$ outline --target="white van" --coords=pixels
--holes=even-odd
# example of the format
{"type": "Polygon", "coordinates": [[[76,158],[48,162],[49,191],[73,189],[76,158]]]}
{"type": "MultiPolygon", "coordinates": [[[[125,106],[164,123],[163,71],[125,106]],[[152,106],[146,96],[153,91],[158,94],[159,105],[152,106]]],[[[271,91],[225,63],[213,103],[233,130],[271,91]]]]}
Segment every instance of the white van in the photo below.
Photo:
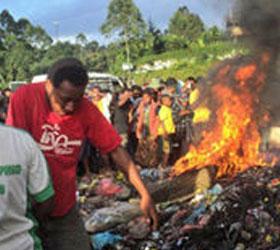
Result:
{"type": "Polygon", "coordinates": [[[45,82],[47,79],[47,74],[40,74],[42,75],[37,75],[33,77],[31,83],[36,83],[45,82]]]}
{"type": "MultiPolygon", "coordinates": [[[[121,80],[121,79],[116,76],[110,74],[104,73],[90,72],[88,73],[89,81],[89,85],[96,85],[100,86],[101,89],[106,89],[111,91],[114,92],[119,89],[126,87],[126,86],[121,80]]],[[[34,83],[38,83],[43,82],[47,80],[47,74],[40,74],[42,75],[37,75],[33,77],[31,82],[34,83]]]]}
{"type": "Polygon", "coordinates": [[[121,79],[116,76],[110,74],[104,73],[90,72],[88,73],[89,79],[89,85],[95,85],[99,86],[102,90],[110,90],[111,92],[115,92],[126,87],[127,87],[125,83],[121,81],[121,79]]]}

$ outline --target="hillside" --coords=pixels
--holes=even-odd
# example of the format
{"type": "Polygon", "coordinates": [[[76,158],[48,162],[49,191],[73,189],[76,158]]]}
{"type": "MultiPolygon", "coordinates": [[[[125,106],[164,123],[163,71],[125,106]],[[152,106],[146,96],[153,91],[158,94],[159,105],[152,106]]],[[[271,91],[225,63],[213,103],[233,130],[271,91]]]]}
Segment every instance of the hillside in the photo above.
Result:
{"type": "Polygon", "coordinates": [[[227,58],[233,57],[239,54],[246,54],[248,51],[241,45],[230,42],[223,42],[219,41],[208,45],[202,44],[195,44],[186,49],[167,52],[165,53],[143,57],[135,62],[136,70],[132,74],[132,76],[137,83],[141,84],[155,78],[161,78],[165,79],[170,76],[183,80],[188,76],[192,75],[196,77],[205,75],[214,64],[227,58]]]}

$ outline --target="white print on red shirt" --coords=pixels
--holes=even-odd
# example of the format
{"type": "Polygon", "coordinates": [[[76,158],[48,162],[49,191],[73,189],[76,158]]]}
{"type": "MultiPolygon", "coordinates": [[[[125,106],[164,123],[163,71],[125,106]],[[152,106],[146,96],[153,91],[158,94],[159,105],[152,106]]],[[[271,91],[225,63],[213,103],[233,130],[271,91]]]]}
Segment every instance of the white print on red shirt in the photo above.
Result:
{"type": "Polygon", "coordinates": [[[73,146],[81,146],[82,142],[82,140],[74,140],[70,141],[67,135],[61,134],[60,133],[60,128],[58,124],[51,125],[47,124],[42,125],[43,133],[40,140],[39,146],[42,151],[50,151],[54,150],[55,154],[66,155],[72,154],[74,151],[73,146]]]}

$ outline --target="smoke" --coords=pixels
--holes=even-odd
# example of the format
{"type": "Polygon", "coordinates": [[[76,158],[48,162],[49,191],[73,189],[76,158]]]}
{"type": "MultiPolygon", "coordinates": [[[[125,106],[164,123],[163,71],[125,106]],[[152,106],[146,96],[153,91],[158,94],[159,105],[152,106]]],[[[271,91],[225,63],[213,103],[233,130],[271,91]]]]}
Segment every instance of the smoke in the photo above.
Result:
{"type": "Polygon", "coordinates": [[[280,0],[270,0],[266,1],[264,0],[237,0],[234,12],[235,17],[239,25],[243,28],[250,39],[258,48],[278,49],[280,45],[280,0]]]}
{"type": "MultiPolygon", "coordinates": [[[[221,63],[211,70],[206,78],[204,83],[200,90],[201,94],[199,104],[204,104],[212,110],[216,110],[219,105],[216,100],[212,98],[211,91],[212,86],[221,81],[217,77],[219,70],[227,65],[230,65],[230,70],[223,83],[232,88],[236,85],[234,75],[238,69],[249,64],[257,64],[257,74],[263,71],[266,75],[266,84],[262,87],[262,91],[257,95],[254,83],[252,83],[251,93],[258,99],[255,104],[256,116],[261,115],[257,113],[264,113],[269,112],[271,117],[271,125],[275,125],[280,126],[280,52],[280,0],[236,0],[231,13],[233,19],[232,21],[241,27],[244,32],[244,38],[249,42],[248,47],[253,50],[251,56],[242,56],[225,61],[221,63]],[[264,65],[262,58],[265,52],[269,57],[269,65],[264,65]]],[[[208,124],[204,124],[200,130],[204,130],[207,125],[208,130],[215,122],[215,116],[208,124]]]]}
{"type": "Polygon", "coordinates": [[[265,51],[269,53],[270,57],[270,66],[267,75],[267,82],[261,94],[260,99],[264,106],[270,113],[272,117],[272,123],[279,125],[280,123],[280,81],[279,83],[280,75],[280,58],[279,54],[280,50],[280,0],[237,0],[235,6],[233,13],[234,13],[234,18],[244,31],[246,37],[250,43],[250,48],[255,48],[254,53],[262,53],[265,51]]]}

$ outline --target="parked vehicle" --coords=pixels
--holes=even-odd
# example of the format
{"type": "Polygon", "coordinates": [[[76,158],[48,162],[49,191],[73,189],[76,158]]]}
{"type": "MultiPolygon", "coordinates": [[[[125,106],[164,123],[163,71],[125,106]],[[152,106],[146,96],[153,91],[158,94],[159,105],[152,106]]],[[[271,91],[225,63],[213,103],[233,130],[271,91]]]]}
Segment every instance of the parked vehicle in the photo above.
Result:
{"type": "Polygon", "coordinates": [[[105,73],[89,72],[89,85],[95,85],[99,86],[102,90],[108,90],[114,93],[125,87],[126,87],[126,85],[121,79],[116,76],[109,74],[105,73]]]}
{"type": "Polygon", "coordinates": [[[38,83],[43,82],[47,80],[47,74],[40,74],[42,75],[37,75],[33,77],[31,83],[38,83]]]}
{"type": "MultiPolygon", "coordinates": [[[[89,85],[97,85],[103,90],[108,90],[112,92],[115,92],[127,86],[121,80],[121,79],[116,76],[110,74],[104,73],[90,72],[88,73],[89,79],[89,85]]],[[[37,75],[33,77],[31,82],[33,83],[37,83],[46,81],[47,79],[47,74],[40,74],[42,75],[37,75]]]]}

